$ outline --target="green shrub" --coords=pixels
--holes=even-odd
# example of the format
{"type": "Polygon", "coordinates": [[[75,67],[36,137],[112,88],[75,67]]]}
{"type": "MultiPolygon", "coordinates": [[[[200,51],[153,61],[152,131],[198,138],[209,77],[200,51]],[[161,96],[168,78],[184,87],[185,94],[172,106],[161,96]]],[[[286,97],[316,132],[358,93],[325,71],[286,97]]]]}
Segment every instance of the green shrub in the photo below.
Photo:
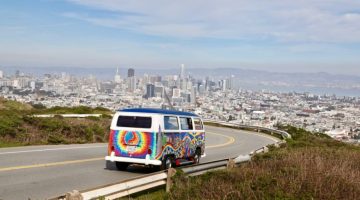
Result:
{"type": "Polygon", "coordinates": [[[49,136],[47,142],[50,144],[65,144],[67,143],[64,138],[63,139],[61,135],[54,134],[54,135],[52,134],[50,135],[49,136]]]}
{"type": "Polygon", "coordinates": [[[0,98],[0,141],[2,142],[2,146],[6,146],[6,144],[26,145],[31,144],[55,144],[97,142],[101,142],[106,141],[111,118],[109,109],[101,108],[102,107],[92,108],[84,106],[72,107],[55,107],[47,109],[40,105],[36,105],[32,106],[13,101],[10,101],[0,98]],[[91,117],[83,119],[69,118],[65,118],[59,115],[62,114],[90,114],[93,113],[102,114],[102,117],[91,117]],[[55,114],[54,118],[43,118],[31,117],[35,114],[55,114]]]}
{"type": "Polygon", "coordinates": [[[64,123],[62,120],[54,118],[41,118],[43,119],[39,120],[39,124],[38,125],[40,129],[45,129],[47,131],[52,132],[58,130],[62,128],[62,124],[64,123]]]}
{"type": "Polygon", "coordinates": [[[174,176],[174,185],[168,197],[170,199],[357,199],[360,195],[360,147],[355,146],[342,143],[332,139],[326,135],[319,133],[311,133],[305,130],[289,126],[281,128],[292,135],[292,139],[288,139],[287,143],[278,148],[271,147],[268,153],[255,155],[251,162],[242,164],[237,168],[229,170],[222,170],[204,174],[196,177],[174,176]]]}

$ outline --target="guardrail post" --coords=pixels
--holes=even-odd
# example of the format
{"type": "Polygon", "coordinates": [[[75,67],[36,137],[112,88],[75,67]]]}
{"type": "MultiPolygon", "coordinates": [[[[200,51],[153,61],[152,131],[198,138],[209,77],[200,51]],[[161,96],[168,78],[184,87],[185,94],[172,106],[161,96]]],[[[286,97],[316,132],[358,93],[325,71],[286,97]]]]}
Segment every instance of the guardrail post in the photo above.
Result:
{"type": "Polygon", "coordinates": [[[166,187],[166,191],[167,193],[171,191],[170,190],[172,186],[172,179],[171,181],[172,175],[173,177],[176,173],[176,170],[173,168],[169,168],[167,172],[167,176],[166,187]]]}
{"type": "Polygon", "coordinates": [[[227,169],[233,169],[235,166],[235,161],[232,159],[230,157],[227,163],[227,169]]]}
{"type": "Polygon", "coordinates": [[[67,192],[66,195],[65,199],[68,200],[83,200],[83,197],[79,191],[75,190],[71,191],[73,192],[67,192]]]}
{"type": "Polygon", "coordinates": [[[277,148],[281,147],[280,146],[279,142],[278,142],[273,145],[277,148]]]}
{"type": "Polygon", "coordinates": [[[269,151],[269,148],[266,146],[263,147],[263,152],[266,153],[269,151]]]}

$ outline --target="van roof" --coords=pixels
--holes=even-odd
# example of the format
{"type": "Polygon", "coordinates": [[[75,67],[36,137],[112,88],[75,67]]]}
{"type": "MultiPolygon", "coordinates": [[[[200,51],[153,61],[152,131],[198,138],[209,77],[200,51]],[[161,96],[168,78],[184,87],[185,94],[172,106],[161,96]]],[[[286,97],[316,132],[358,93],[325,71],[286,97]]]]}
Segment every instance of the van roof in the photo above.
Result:
{"type": "Polygon", "coordinates": [[[147,108],[129,108],[131,109],[127,109],[117,110],[123,112],[129,112],[144,113],[148,113],[165,114],[177,115],[188,116],[199,117],[199,116],[193,113],[180,111],[170,110],[161,109],[147,108]]]}

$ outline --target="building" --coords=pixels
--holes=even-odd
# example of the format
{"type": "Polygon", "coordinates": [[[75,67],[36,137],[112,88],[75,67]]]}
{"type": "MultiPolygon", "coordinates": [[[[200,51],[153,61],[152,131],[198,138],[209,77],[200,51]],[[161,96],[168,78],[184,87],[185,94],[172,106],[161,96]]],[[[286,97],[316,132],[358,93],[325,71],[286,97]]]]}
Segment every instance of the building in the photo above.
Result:
{"type": "Polygon", "coordinates": [[[129,68],[128,71],[128,77],[134,77],[135,75],[135,70],[133,68],[129,68]]]}
{"type": "Polygon", "coordinates": [[[155,97],[160,97],[161,99],[164,95],[164,87],[162,86],[155,86],[155,97]]]}
{"type": "Polygon", "coordinates": [[[179,98],[181,95],[181,90],[177,88],[173,88],[172,95],[173,98],[179,98]]]}
{"type": "Polygon", "coordinates": [[[225,80],[221,80],[220,85],[220,86],[224,92],[227,88],[227,84],[228,86],[226,78],[225,80]]]}
{"type": "Polygon", "coordinates": [[[232,89],[234,88],[234,75],[231,75],[229,79],[227,81],[227,89],[231,90],[232,89]]]}
{"type": "Polygon", "coordinates": [[[204,94],[206,90],[206,89],[205,85],[199,85],[199,89],[197,90],[199,90],[199,94],[204,94]]]}
{"type": "Polygon", "coordinates": [[[155,85],[153,84],[147,84],[146,87],[146,93],[145,97],[148,98],[156,97],[155,96],[155,85]]]}
{"type": "Polygon", "coordinates": [[[191,104],[195,105],[196,103],[196,92],[197,88],[198,87],[194,86],[191,88],[191,92],[190,99],[191,104]]]}
{"type": "Polygon", "coordinates": [[[187,80],[185,79],[180,79],[180,85],[179,85],[181,90],[186,90],[187,88],[187,80]]]}
{"type": "Polygon", "coordinates": [[[185,68],[184,64],[181,64],[180,78],[180,79],[184,79],[185,77],[185,68]]]}
{"type": "Polygon", "coordinates": [[[263,111],[253,111],[251,115],[251,119],[254,120],[263,120],[265,117],[265,112],[263,111]]]}
{"type": "Polygon", "coordinates": [[[117,68],[116,74],[114,78],[114,82],[117,83],[121,83],[121,77],[119,73],[119,68],[117,68]]]}
{"type": "Polygon", "coordinates": [[[36,82],[35,81],[31,81],[30,84],[31,91],[32,89],[34,91],[36,87],[36,82]]]}
{"type": "Polygon", "coordinates": [[[2,72],[0,69],[0,78],[1,80],[4,76],[3,70],[2,72]]]}
{"type": "Polygon", "coordinates": [[[128,86],[128,91],[130,92],[134,92],[136,88],[136,78],[137,77],[134,76],[130,77],[127,79],[128,83],[127,82],[128,86]]]}

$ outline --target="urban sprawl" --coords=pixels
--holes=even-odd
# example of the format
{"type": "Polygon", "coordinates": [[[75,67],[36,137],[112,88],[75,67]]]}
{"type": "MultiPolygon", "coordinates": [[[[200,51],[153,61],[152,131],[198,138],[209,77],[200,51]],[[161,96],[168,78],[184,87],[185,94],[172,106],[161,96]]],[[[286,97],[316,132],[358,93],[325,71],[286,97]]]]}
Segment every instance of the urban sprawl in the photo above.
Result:
{"type": "Polygon", "coordinates": [[[85,77],[76,77],[66,73],[56,74],[44,74],[40,78],[19,72],[9,75],[0,70],[0,93],[4,98],[32,104],[34,105],[41,104],[47,107],[62,106],[77,106],[104,107],[115,111],[124,108],[140,107],[172,109],[194,112],[200,115],[206,120],[225,121],[245,125],[252,125],[275,128],[279,125],[290,125],[314,132],[321,132],[339,140],[355,143],[360,141],[360,97],[338,97],[334,95],[316,95],[308,93],[298,93],[294,92],[282,93],[263,91],[250,91],[232,87],[234,76],[230,75],[226,78],[213,77],[195,78],[185,72],[185,66],[181,65],[179,74],[162,76],[145,74],[137,77],[133,68],[128,69],[127,77],[121,77],[118,69],[114,71],[114,80],[101,81],[92,75],[85,77]]]}

